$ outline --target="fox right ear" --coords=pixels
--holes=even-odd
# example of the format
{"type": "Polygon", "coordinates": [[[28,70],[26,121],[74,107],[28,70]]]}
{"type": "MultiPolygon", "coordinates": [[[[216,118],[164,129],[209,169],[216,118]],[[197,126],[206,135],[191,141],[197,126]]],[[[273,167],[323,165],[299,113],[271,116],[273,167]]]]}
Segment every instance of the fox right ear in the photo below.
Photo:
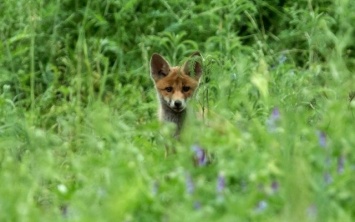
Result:
{"type": "Polygon", "coordinates": [[[170,66],[169,64],[163,57],[156,53],[154,53],[151,58],[150,63],[151,75],[154,80],[157,81],[162,78],[168,75],[170,71],[170,66]]]}
{"type": "Polygon", "coordinates": [[[199,80],[203,72],[202,63],[202,57],[200,53],[195,51],[185,63],[183,67],[184,72],[189,76],[194,78],[197,80],[199,80]]]}

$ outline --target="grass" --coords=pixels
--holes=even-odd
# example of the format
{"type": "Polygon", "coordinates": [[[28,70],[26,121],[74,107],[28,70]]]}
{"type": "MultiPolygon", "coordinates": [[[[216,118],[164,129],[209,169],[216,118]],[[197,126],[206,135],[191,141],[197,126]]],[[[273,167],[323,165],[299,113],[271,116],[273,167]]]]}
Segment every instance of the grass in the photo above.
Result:
{"type": "Polygon", "coordinates": [[[354,131],[354,38],[355,6],[351,1],[320,2],[304,1],[221,1],[80,1],[10,1],[1,2],[0,25],[0,182],[0,221],[305,221],[352,221],[355,216],[354,206],[354,157],[351,152],[355,144],[354,131]],[[149,77],[149,60],[152,52],[159,52],[176,66],[195,50],[200,50],[204,57],[204,76],[197,94],[190,104],[191,111],[180,142],[170,137],[173,126],[159,124],[156,113],[157,103],[152,81],[149,77]],[[164,146],[176,146],[177,155],[164,156],[164,146]]]}

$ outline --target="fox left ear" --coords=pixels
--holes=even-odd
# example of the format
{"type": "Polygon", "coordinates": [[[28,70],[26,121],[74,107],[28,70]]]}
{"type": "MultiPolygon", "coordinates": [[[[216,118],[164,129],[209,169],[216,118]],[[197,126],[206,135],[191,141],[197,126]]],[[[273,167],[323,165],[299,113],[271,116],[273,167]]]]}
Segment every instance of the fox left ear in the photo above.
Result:
{"type": "Polygon", "coordinates": [[[190,57],[183,67],[184,72],[191,77],[196,78],[194,79],[199,80],[203,72],[202,67],[202,57],[200,53],[198,52],[194,52],[190,57]]]}
{"type": "Polygon", "coordinates": [[[168,62],[160,55],[156,53],[155,52],[152,56],[150,61],[151,75],[154,80],[157,81],[162,78],[168,75],[170,71],[170,66],[168,62]]]}

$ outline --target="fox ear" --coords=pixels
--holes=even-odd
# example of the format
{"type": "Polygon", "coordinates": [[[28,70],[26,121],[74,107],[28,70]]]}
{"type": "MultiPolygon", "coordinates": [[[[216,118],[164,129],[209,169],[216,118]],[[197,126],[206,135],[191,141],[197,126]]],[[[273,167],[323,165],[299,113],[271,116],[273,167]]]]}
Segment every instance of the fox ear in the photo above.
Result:
{"type": "Polygon", "coordinates": [[[203,72],[202,67],[202,57],[200,53],[198,52],[194,52],[190,57],[183,67],[184,72],[191,77],[195,78],[197,81],[200,78],[203,72]]]}
{"type": "Polygon", "coordinates": [[[151,74],[152,78],[156,81],[168,75],[170,71],[170,66],[169,64],[163,57],[156,53],[154,53],[151,58],[150,63],[151,74]]]}

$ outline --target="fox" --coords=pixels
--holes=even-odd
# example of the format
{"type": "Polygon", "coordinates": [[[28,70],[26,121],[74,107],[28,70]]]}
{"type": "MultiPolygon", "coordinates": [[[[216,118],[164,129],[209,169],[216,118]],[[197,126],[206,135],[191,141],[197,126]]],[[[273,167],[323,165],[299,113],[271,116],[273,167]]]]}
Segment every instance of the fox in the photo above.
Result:
{"type": "Polygon", "coordinates": [[[176,125],[174,136],[178,139],[184,124],[187,112],[187,102],[191,99],[198,88],[203,71],[201,54],[198,51],[193,53],[185,63],[181,66],[170,66],[169,62],[163,57],[157,53],[152,54],[150,62],[150,75],[156,90],[159,103],[158,115],[160,122],[170,122],[176,125]]]}

